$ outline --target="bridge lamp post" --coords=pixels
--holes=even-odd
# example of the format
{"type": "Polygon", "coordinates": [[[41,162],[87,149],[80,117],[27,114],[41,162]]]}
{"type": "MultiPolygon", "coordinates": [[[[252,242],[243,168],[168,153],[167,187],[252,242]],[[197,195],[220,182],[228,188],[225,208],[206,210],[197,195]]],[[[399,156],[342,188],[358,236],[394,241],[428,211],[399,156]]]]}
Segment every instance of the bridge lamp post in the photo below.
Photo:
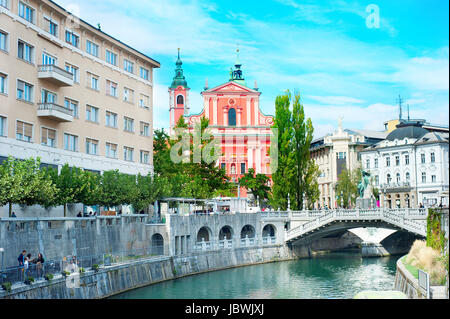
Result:
{"type": "Polygon", "coordinates": [[[341,207],[342,209],[343,207],[343,191],[341,191],[340,201],[341,207]]]}

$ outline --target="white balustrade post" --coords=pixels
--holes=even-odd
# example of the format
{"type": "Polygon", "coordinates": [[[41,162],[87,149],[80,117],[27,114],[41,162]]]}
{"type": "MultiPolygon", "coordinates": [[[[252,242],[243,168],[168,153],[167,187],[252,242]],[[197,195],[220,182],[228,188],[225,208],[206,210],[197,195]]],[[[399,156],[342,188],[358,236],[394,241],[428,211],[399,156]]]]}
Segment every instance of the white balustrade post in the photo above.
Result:
{"type": "Polygon", "coordinates": [[[202,251],[205,251],[206,249],[206,243],[203,237],[202,240],[201,244],[202,248],[202,251]]]}

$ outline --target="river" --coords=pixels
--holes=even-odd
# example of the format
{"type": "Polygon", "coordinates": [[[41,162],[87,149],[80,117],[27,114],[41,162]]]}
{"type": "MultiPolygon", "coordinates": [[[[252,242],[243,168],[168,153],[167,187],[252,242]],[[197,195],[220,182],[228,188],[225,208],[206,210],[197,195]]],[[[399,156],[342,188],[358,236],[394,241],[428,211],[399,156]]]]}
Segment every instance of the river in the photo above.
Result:
{"type": "Polygon", "coordinates": [[[357,253],[332,253],[317,255],[312,258],[241,267],[199,274],[147,286],[111,297],[117,299],[250,299],[343,299],[352,298],[359,292],[366,290],[393,290],[396,267],[396,262],[400,256],[395,256],[379,258],[363,258],[357,253]]]}

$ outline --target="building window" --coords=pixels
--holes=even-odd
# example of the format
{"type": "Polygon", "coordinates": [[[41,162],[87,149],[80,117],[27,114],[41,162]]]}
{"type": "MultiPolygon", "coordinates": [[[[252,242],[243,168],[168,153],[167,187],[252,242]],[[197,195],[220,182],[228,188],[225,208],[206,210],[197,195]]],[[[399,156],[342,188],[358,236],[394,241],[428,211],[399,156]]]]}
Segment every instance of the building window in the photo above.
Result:
{"type": "Polygon", "coordinates": [[[134,120],[130,118],[126,117],[124,117],[124,130],[128,132],[134,132],[134,120]]]}
{"type": "Polygon", "coordinates": [[[422,153],[421,156],[421,162],[422,164],[425,163],[425,154],[422,153]]]}
{"type": "Polygon", "coordinates": [[[97,76],[89,72],[87,72],[88,87],[94,90],[99,91],[99,76],[97,76]]]}
{"type": "Polygon", "coordinates": [[[228,126],[236,126],[236,110],[234,108],[230,108],[228,112],[228,126]]]}
{"type": "Polygon", "coordinates": [[[226,163],[221,163],[221,168],[222,170],[226,170],[226,163]]]}
{"type": "Polygon", "coordinates": [[[56,130],[42,127],[41,138],[41,144],[47,146],[52,147],[56,147],[56,130]]]}
{"type": "Polygon", "coordinates": [[[45,89],[42,89],[41,92],[41,103],[56,103],[57,101],[57,96],[56,94],[49,91],[45,89]]]}
{"type": "Polygon", "coordinates": [[[128,102],[133,103],[134,99],[134,91],[130,89],[125,87],[124,90],[124,101],[128,102]]]}
{"type": "Polygon", "coordinates": [[[146,137],[150,136],[150,126],[149,124],[144,122],[140,122],[140,135],[142,136],[146,136],[146,137]]]}
{"type": "Polygon", "coordinates": [[[98,140],[94,140],[92,139],[86,138],[86,154],[95,155],[99,154],[98,153],[98,140]]]}
{"type": "Polygon", "coordinates": [[[338,152],[337,154],[336,152],[337,158],[338,159],[345,159],[346,157],[346,152],[338,152]]]}
{"type": "Polygon", "coordinates": [[[66,63],[65,66],[66,71],[67,71],[73,74],[73,80],[75,83],[79,83],[80,81],[79,72],[79,68],[70,64],[66,63]]]}
{"type": "Polygon", "coordinates": [[[7,120],[6,117],[0,116],[0,136],[5,136],[3,137],[7,136],[6,127],[7,120]]]}
{"type": "Polygon", "coordinates": [[[148,81],[149,79],[149,70],[142,67],[140,67],[140,77],[143,79],[148,81]]]}
{"type": "Polygon", "coordinates": [[[7,52],[8,52],[8,34],[2,31],[0,31],[0,50],[7,52]]]}
{"type": "Polygon", "coordinates": [[[390,157],[386,157],[386,167],[390,167],[390,157]]]}
{"type": "Polygon", "coordinates": [[[405,165],[409,165],[409,161],[410,163],[409,159],[409,155],[405,155],[405,165]]]}
{"type": "Polygon", "coordinates": [[[29,6],[20,1],[19,2],[19,16],[29,22],[34,24],[34,20],[35,10],[29,6]]]}
{"type": "Polygon", "coordinates": [[[64,148],[65,150],[74,151],[74,152],[78,151],[78,136],[73,135],[64,133],[64,148]]]}
{"type": "Polygon", "coordinates": [[[177,98],[177,105],[184,105],[184,99],[183,95],[178,95],[177,98]]]}
{"type": "Polygon", "coordinates": [[[142,151],[141,149],[140,154],[140,163],[144,164],[148,164],[150,163],[150,159],[149,152],[147,151],[142,151]]]}
{"type": "Polygon", "coordinates": [[[374,168],[378,168],[378,160],[376,157],[374,160],[374,168]]]}
{"type": "Polygon", "coordinates": [[[65,32],[65,41],[73,46],[78,48],[79,46],[79,39],[80,39],[79,35],[78,35],[71,31],[67,30],[65,32]]]}
{"type": "Polygon", "coordinates": [[[78,102],[70,99],[68,98],[66,98],[64,102],[65,107],[73,111],[73,116],[77,118],[79,118],[78,102]]]}
{"type": "Polygon", "coordinates": [[[7,94],[7,75],[2,73],[0,73],[0,93],[5,94],[7,94]]]}
{"type": "Polygon", "coordinates": [[[124,160],[127,161],[133,161],[133,157],[134,149],[129,147],[126,147],[125,145],[124,150],[124,160]]]}
{"type": "Polygon", "coordinates": [[[20,40],[18,42],[18,58],[28,62],[31,63],[33,63],[34,59],[34,47],[20,40]]]}
{"type": "Polygon", "coordinates": [[[0,0],[0,6],[1,6],[7,9],[9,8],[8,4],[8,0],[0,0]]]}
{"type": "Polygon", "coordinates": [[[422,183],[426,183],[426,172],[422,172],[422,183]]]}
{"type": "Polygon", "coordinates": [[[99,109],[95,107],[88,105],[86,107],[86,120],[93,122],[99,123],[98,122],[99,116],[99,109]]]}
{"type": "Polygon", "coordinates": [[[23,141],[30,142],[32,141],[32,139],[33,133],[32,135],[33,129],[33,125],[31,124],[20,121],[17,121],[16,138],[23,141]]]}
{"type": "Polygon", "coordinates": [[[115,66],[117,66],[117,54],[114,53],[108,50],[106,50],[106,62],[111,64],[115,66]]]}
{"type": "Polygon", "coordinates": [[[431,163],[434,163],[435,161],[435,154],[433,151],[430,155],[430,159],[431,163]]]}
{"type": "Polygon", "coordinates": [[[241,174],[245,174],[246,172],[246,164],[245,163],[241,163],[241,174]]]}
{"type": "Polygon", "coordinates": [[[113,128],[117,128],[117,114],[107,111],[106,112],[106,126],[113,127],[113,128]]]}
{"type": "Polygon", "coordinates": [[[54,22],[51,18],[45,17],[44,16],[45,29],[47,32],[56,37],[59,35],[57,35],[58,31],[58,24],[54,22]]]}
{"type": "Polygon", "coordinates": [[[42,64],[45,65],[55,65],[57,64],[57,60],[56,58],[52,56],[47,53],[43,52],[42,57],[42,64]]]}
{"type": "Polygon", "coordinates": [[[27,83],[20,80],[17,80],[17,99],[23,100],[28,102],[32,102],[33,100],[33,85],[27,83]]]}
{"type": "Polygon", "coordinates": [[[396,166],[399,166],[400,164],[400,156],[395,156],[395,162],[396,166]]]}
{"type": "Polygon", "coordinates": [[[134,73],[134,63],[126,59],[124,59],[124,70],[130,73],[134,73]]]}
{"type": "Polygon", "coordinates": [[[107,80],[106,81],[106,94],[115,97],[117,97],[117,87],[118,87],[117,83],[107,80]]]}
{"type": "Polygon", "coordinates": [[[405,177],[406,182],[409,183],[410,181],[410,173],[408,172],[406,172],[405,177]]]}
{"type": "Polygon", "coordinates": [[[366,162],[366,168],[369,169],[370,167],[370,159],[367,159],[366,162]]]}
{"type": "Polygon", "coordinates": [[[400,173],[397,173],[396,176],[396,182],[399,183],[400,183],[401,180],[400,173]]]}
{"type": "Polygon", "coordinates": [[[146,109],[149,109],[150,104],[150,100],[149,96],[142,94],[140,95],[139,106],[144,108],[146,109]]]}
{"type": "Polygon", "coordinates": [[[106,146],[106,157],[111,158],[117,159],[117,144],[108,143],[107,141],[106,146]]]}
{"type": "Polygon", "coordinates": [[[96,44],[88,40],[86,40],[86,52],[96,57],[98,57],[99,51],[99,46],[96,44]]]}
{"type": "Polygon", "coordinates": [[[375,185],[378,186],[379,184],[379,177],[377,174],[375,177],[375,185]]]}
{"type": "Polygon", "coordinates": [[[386,178],[387,184],[389,184],[391,183],[391,175],[389,174],[387,174],[387,180],[386,178]]]}
{"type": "Polygon", "coordinates": [[[433,183],[437,182],[436,181],[436,175],[432,175],[431,178],[433,183]]]}

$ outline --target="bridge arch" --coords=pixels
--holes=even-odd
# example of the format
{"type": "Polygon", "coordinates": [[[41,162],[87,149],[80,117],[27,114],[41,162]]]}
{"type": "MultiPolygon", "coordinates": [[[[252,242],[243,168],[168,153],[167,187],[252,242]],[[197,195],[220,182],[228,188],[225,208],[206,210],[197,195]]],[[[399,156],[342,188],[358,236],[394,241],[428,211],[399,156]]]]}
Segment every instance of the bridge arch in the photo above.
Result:
{"type": "Polygon", "coordinates": [[[255,236],[255,228],[251,225],[248,224],[244,226],[241,231],[241,239],[244,238],[246,238],[246,235],[249,238],[254,238],[255,236]]]}
{"type": "Polygon", "coordinates": [[[212,232],[210,228],[206,226],[202,226],[197,233],[197,242],[201,242],[202,240],[202,238],[205,242],[209,242],[212,236],[211,237],[212,232]]]}
{"type": "Polygon", "coordinates": [[[233,231],[232,227],[228,225],[221,227],[219,234],[219,240],[224,240],[224,238],[227,240],[231,240],[233,237],[234,232],[233,231]]]}
{"type": "Polygon", "coordinates": [[[268,224],[264,226],[262,232],[262,237],[276,237],[276,228],[275,226],[271,224],[268,224]]]}
{"type": "Polygon", "coordinates": [[[151,254],[160,255],[164,255],[164,239],[162,235],[158,233],[156,233],[152,235],[151,240],[151,254]]]}

